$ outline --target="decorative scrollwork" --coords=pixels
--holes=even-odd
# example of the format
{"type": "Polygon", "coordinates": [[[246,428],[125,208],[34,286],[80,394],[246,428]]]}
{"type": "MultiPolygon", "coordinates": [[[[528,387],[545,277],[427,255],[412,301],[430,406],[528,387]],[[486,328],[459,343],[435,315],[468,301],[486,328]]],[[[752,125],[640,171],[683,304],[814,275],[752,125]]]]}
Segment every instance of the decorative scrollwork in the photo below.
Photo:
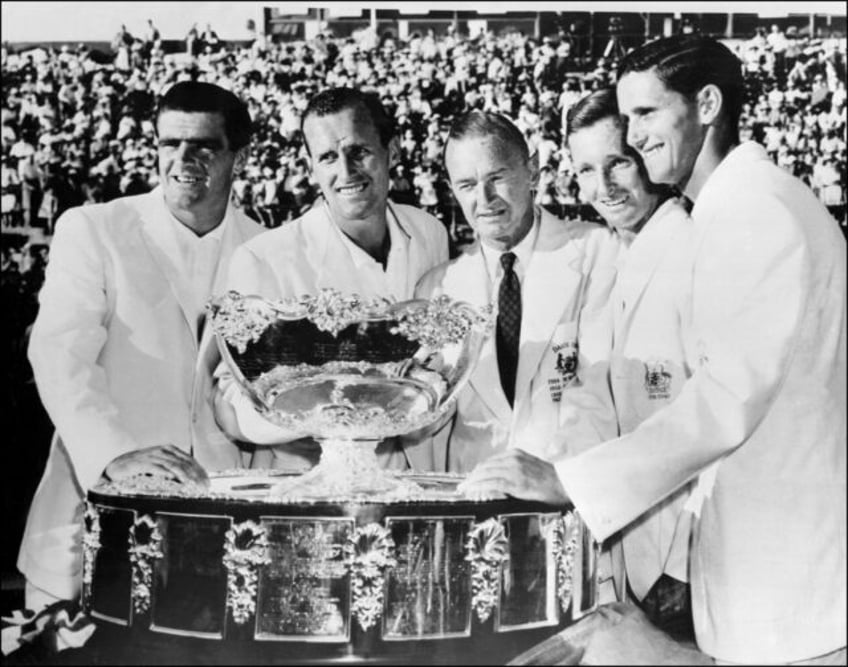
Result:
{"type": "Polygon", "coordinates": [[[83,605],[85,609],[89,605],[96,557],[101,545],[100,540],[101,531],[99,509],[93,504],[87,501],[84,516],[83,555],[83,605]]]}
{"type": "MultiPolygon", "coordinates": [[[[304,295],[297,300],[297,304],[305,311],[306,317],[316,325],[320,330],[330,332],[333,336],[337,336],[339,332],[354,323],[373,317],[385,317],[391,301],[384,298],[363,299],[358,294],[344,295],[336,289],[324,288],[315,296],[304,295]]],[[[285,302],[281,302],[281,308],[292,307],[285,302]]]]}
{"type": "Polygon", "coordinates": [[[428,348],[437,349],[463,341],[468,336],[470,329],[477,328],[484,332],[491,328],[493,321],[493,307],[489,305],[477,311],[466,304],[454,301],[446,295],[439,295],[430,301],[426,306],[414,305],[402,309],[399,314],[399,323],[391,332],[401,334],[409,340],[417,341],[428,348]]]}
{"type": "Polygon", "coordinates": [[[129,533],[129,556],[132,572],[132,597],[134,611],[139,614],[146,613],[150,607],[152,584],[152,575],[153,561],[162,557],[161,543],[163,538],[159,530],[156,520],[148,515],[143,515],[136,519],[129,533]]]}
{"type": "Polygon", "coordinates": [[[575,559],[581,536],[581,523],[576,511],[569,511],[551,522],[549,528],[549,534],[553,544],[554,557],[557,565],[556,570],[557,594],[562,612],[567,612],[572,598],[574,575],[575,559]]]}
{"type": "Polygon", "coordinates": [[[228,572],[227,587],[227,607],[231,609],[235,623],[244,624],[255,612],[258,587],[258,570],[261,565],[271,563],[267,553],[267,537],[264,527],[250,520],[241,523],[233,525],[225,534],[225,554],[222,560],[228,572]]]}
{"type": "Polygon", "coordinates": [[[394,553],[395,544],[388,529],[376,523],[372,523],[356,529],[344,545],[345,561],[351,575],[352,589],[352,598],[351,611],[356,617],[362,629],[366,631],[375,624],[382,614],[385,573],[387,568],[394,567],[397,563],[394,553]]]}
{"type": "Polygon", "coordinates": [[[239,354],[244,354],[249,343],[256,342],[268,326],[277,319],[277,312],[265,302],[256,300],[246,300],[242,295],[235,291],[231,291],[217,300],[213,299],[206,306],[211,316],[211,320],[215,331],[221,335],[227,343],[238,350],[239,354]]]}
{"type": "Polygon", "coordinates": [[[486,622],[498,601],[498,583],[502,564],[509,559],[509,543],[501,523],[494,517],[473,526],[467,538],[465,560],[470,561],[472,569],[472,603],[480,622],[486,622]]]}

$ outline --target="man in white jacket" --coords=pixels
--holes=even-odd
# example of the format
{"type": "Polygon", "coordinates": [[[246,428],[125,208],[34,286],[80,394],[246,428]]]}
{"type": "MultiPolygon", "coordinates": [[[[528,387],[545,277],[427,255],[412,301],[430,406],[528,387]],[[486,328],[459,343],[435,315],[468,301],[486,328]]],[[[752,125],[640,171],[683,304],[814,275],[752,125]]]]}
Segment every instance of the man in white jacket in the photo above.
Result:
{"type": "MultiPolygon", "coordinates": [[[[640,152],[652,181],[677,185],[693,202],[694,233],[690,274],[692,343],[686,353],[693,371],[676,398],[630,433],[552,466],[529,460],[499,461],[497,486],[508,476],[510,492],[520,496],[573,501],[593,533],[601,539],[626,525],[690,480],[699,479],[691,508],[696,512],[689,563],[695,633],[699,648],[718,662],[844,664],[846,631],[846,245],[837,224],[805,185],[772,163],[760,144],[739,141],[737,128],[744,90],[740,63],[726,47],[707,37],[687,35],[654,41],[624,58],[617,86],[619,106],[628,119],[628,142],[640,152]],[[533,479],[522,472],[532,465],[533,479]]],[[[479,469],[471,489],[484,490],[495,481],[490,470],[479,469]]]]}
{"type": "MultiPolygon", "coordinates": [[[[608,308],[613,321],[609,378],[620,434],[630,433],[653,414],[674,400],[693,371],[686,359],[690,295],[686,276],[689,270],[692,223],[683,204],[669,186],[652,184],[637,153],[626,142],[626,125],[620,117],[614,88],[603,88],[584,97],[569,110],[566,140],[580,188],[581,200],[591,205],[614,231],[622,243],[617,265],[617,277],[608,308]]],[[[676,609],[676,618],[660,612],[654,615],[658,622],[673,621],[690,614],[685,604],[691,513],[682,511],[692,486],[687,484],[623,529],[621,533],[629,590],[647,609],[676,609]]]]}
{"type": "MultiPolygon", "coordinates": [[[[416,282],[429,269],[448,259],[447,231],[435,217],[413,207],[388,201],[389,171],[399,155],[392,121],[375,95],[348,88],[332,88],[313,96],[304,112],[301,123],[312,174],[324,198],[300,218],[247,243],[233,254],[226,288],[245,294],[255,294],[272,300],[318,294],[321,289],[330,288],[367,298],[382,297],[400,301],[412,298],[416,282]]],[[[234,438],[258,444],[251,467],[305,469],[317,462],[320,451],[313,439],[299,439],[263,418],[234,380],[223,362],[216,373],[218,384],[215,403],[218,420],[234,438]]],[[[407,441],[402,449],[394,438],[381,444],[377,453],[385,467],[433,470],[434,464],[428,442],[407,441]]]]}
{"type": "MultiPolygon", "coordinates": [[[[500,114],[474,110],[456,119],[450,131],[444,156],[453,191],[478,240],[459,257],[429,272],[416,289],[421,296],[444,294],[479,307],[494,303],[498,311],[496,331],[485,343],[468,384],[458,395],[455,419],[435,437],[435,450],[451,472],[467,473],[493,455],[518,447],[548,461],[573,455],[617,435],[615,415],[606,379],[606,363],[611,343],[611,322],[606,307],[614,281],[619,244],[605,225],[561,220],[533,203],[538,174],[536,162],[516,125],[500,114]]],[[[603,577],[605,581],[613,574],[608,564],[603,577]]]]}
{"type": "Polygon", "coordinates": [[[229,204],[231,184],[251,135],[248,108],[232,94],[212,84],[189,82],[175,84],[161,100],[157,116],[160,186],[150,193],[68,210],[58,221],[28,353],[41,399],[56,429],[44,475],[33,499],[17,565],[26,578],[26,607],[36,610],[57,599],[72,599],[80,593],[82,520],[85,491],[101,479],[116,480],[143,473],[203,484],[207,469],[229,468],[242,464],[239,450],[216,425],[211,408],[211,375],[218,360],[198,353],[212,333],[204,324],[204,306],[210,294],[223,288],[224,267],[233,249],[262,230],[229,204]]]}

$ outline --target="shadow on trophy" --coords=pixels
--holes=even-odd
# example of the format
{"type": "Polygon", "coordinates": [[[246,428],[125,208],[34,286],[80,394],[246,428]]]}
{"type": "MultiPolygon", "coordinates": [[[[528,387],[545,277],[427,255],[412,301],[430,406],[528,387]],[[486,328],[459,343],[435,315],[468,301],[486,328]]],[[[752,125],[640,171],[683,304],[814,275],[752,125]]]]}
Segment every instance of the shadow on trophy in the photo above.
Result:
{"type": "Polygon", "coordinates": [[[269,496],[282,500],[346,498],[377,494],[387,498],[414,499],[424,492],[413,476],[381,469],[375,449],[383,439],[411,434],[424,437],[453,411],[456,397],[473,370],[483,343],[493,327],[492,307],[481,309],[444,297],[396,302],[383,299],[365,299],[326,288],[315,295],[273,301],[257,296],[230,292],[209,302],[211,320],[221,354],[243,391],[265,419],[280,427],[289,439],[312,437],[321,444],[321,459],[313,469],[296,477],[289,476],[272,487],[269,496]]]}

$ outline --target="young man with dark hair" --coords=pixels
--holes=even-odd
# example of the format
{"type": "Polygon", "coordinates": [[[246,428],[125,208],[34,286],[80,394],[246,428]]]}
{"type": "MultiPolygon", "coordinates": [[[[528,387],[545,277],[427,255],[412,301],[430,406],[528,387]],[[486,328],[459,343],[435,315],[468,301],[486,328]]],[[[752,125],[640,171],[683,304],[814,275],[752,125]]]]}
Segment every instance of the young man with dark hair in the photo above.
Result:
{"type": "Polygon", "coordinates": [[[206,469],[226,469],[242,464],[239,450],[216,425],[210,406],[211,374],[218,362],[209,327],[204,327],[205,304],[211,294],[223,292],[223,268],[235,247],[261,231],[261,227],[229,205],[231,185],[249,139],[247,109],[234,95],[209,83],[176,83],[161,100],[157,120],[160,186],[149,193],[67,210],[58,221],[28,351],[40,397],[56,429],[45,472],[32,503],[17,565],[27,578],[26,607],[36,610],[57,599],[73,599],[80,594],[82,521],[85,491],[100,480],[116,480],[139,474],[162,476],[185,482],[205,483],[206,469]]]}

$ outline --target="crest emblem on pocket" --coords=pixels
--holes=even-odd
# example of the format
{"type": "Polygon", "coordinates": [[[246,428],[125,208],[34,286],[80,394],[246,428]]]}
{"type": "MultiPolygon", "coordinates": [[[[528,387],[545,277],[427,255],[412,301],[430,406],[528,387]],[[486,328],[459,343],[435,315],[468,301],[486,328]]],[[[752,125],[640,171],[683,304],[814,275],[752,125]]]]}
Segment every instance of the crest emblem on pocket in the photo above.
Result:
{"type": "Polygon", "coordinates": [[[561,376],[564,382],[568,382],[573,379],[576,373],[578,363],[576,347],[557,352],[556,365],[556,369],[561,376]]]}
{"type": "Polygon", "coordinates": [[[645,364],[646,368],[645,375],[645,387],[649,400],[666,399],[670,398],[670,392],[672,376],[666,369],[664,362],[649,362],[645,364]]]}
{"type": "Polygon", "coordinates": [[[577,376],[578,360],[578,347],[576,341],[569,341],[565,343],[553,346],[553,351],[555,355],[554,368],[554,373],[548,380],[548,385],[551,392],[551,397],[554,402],[560,402],[563,389],[573,382],[577,376]]]}

